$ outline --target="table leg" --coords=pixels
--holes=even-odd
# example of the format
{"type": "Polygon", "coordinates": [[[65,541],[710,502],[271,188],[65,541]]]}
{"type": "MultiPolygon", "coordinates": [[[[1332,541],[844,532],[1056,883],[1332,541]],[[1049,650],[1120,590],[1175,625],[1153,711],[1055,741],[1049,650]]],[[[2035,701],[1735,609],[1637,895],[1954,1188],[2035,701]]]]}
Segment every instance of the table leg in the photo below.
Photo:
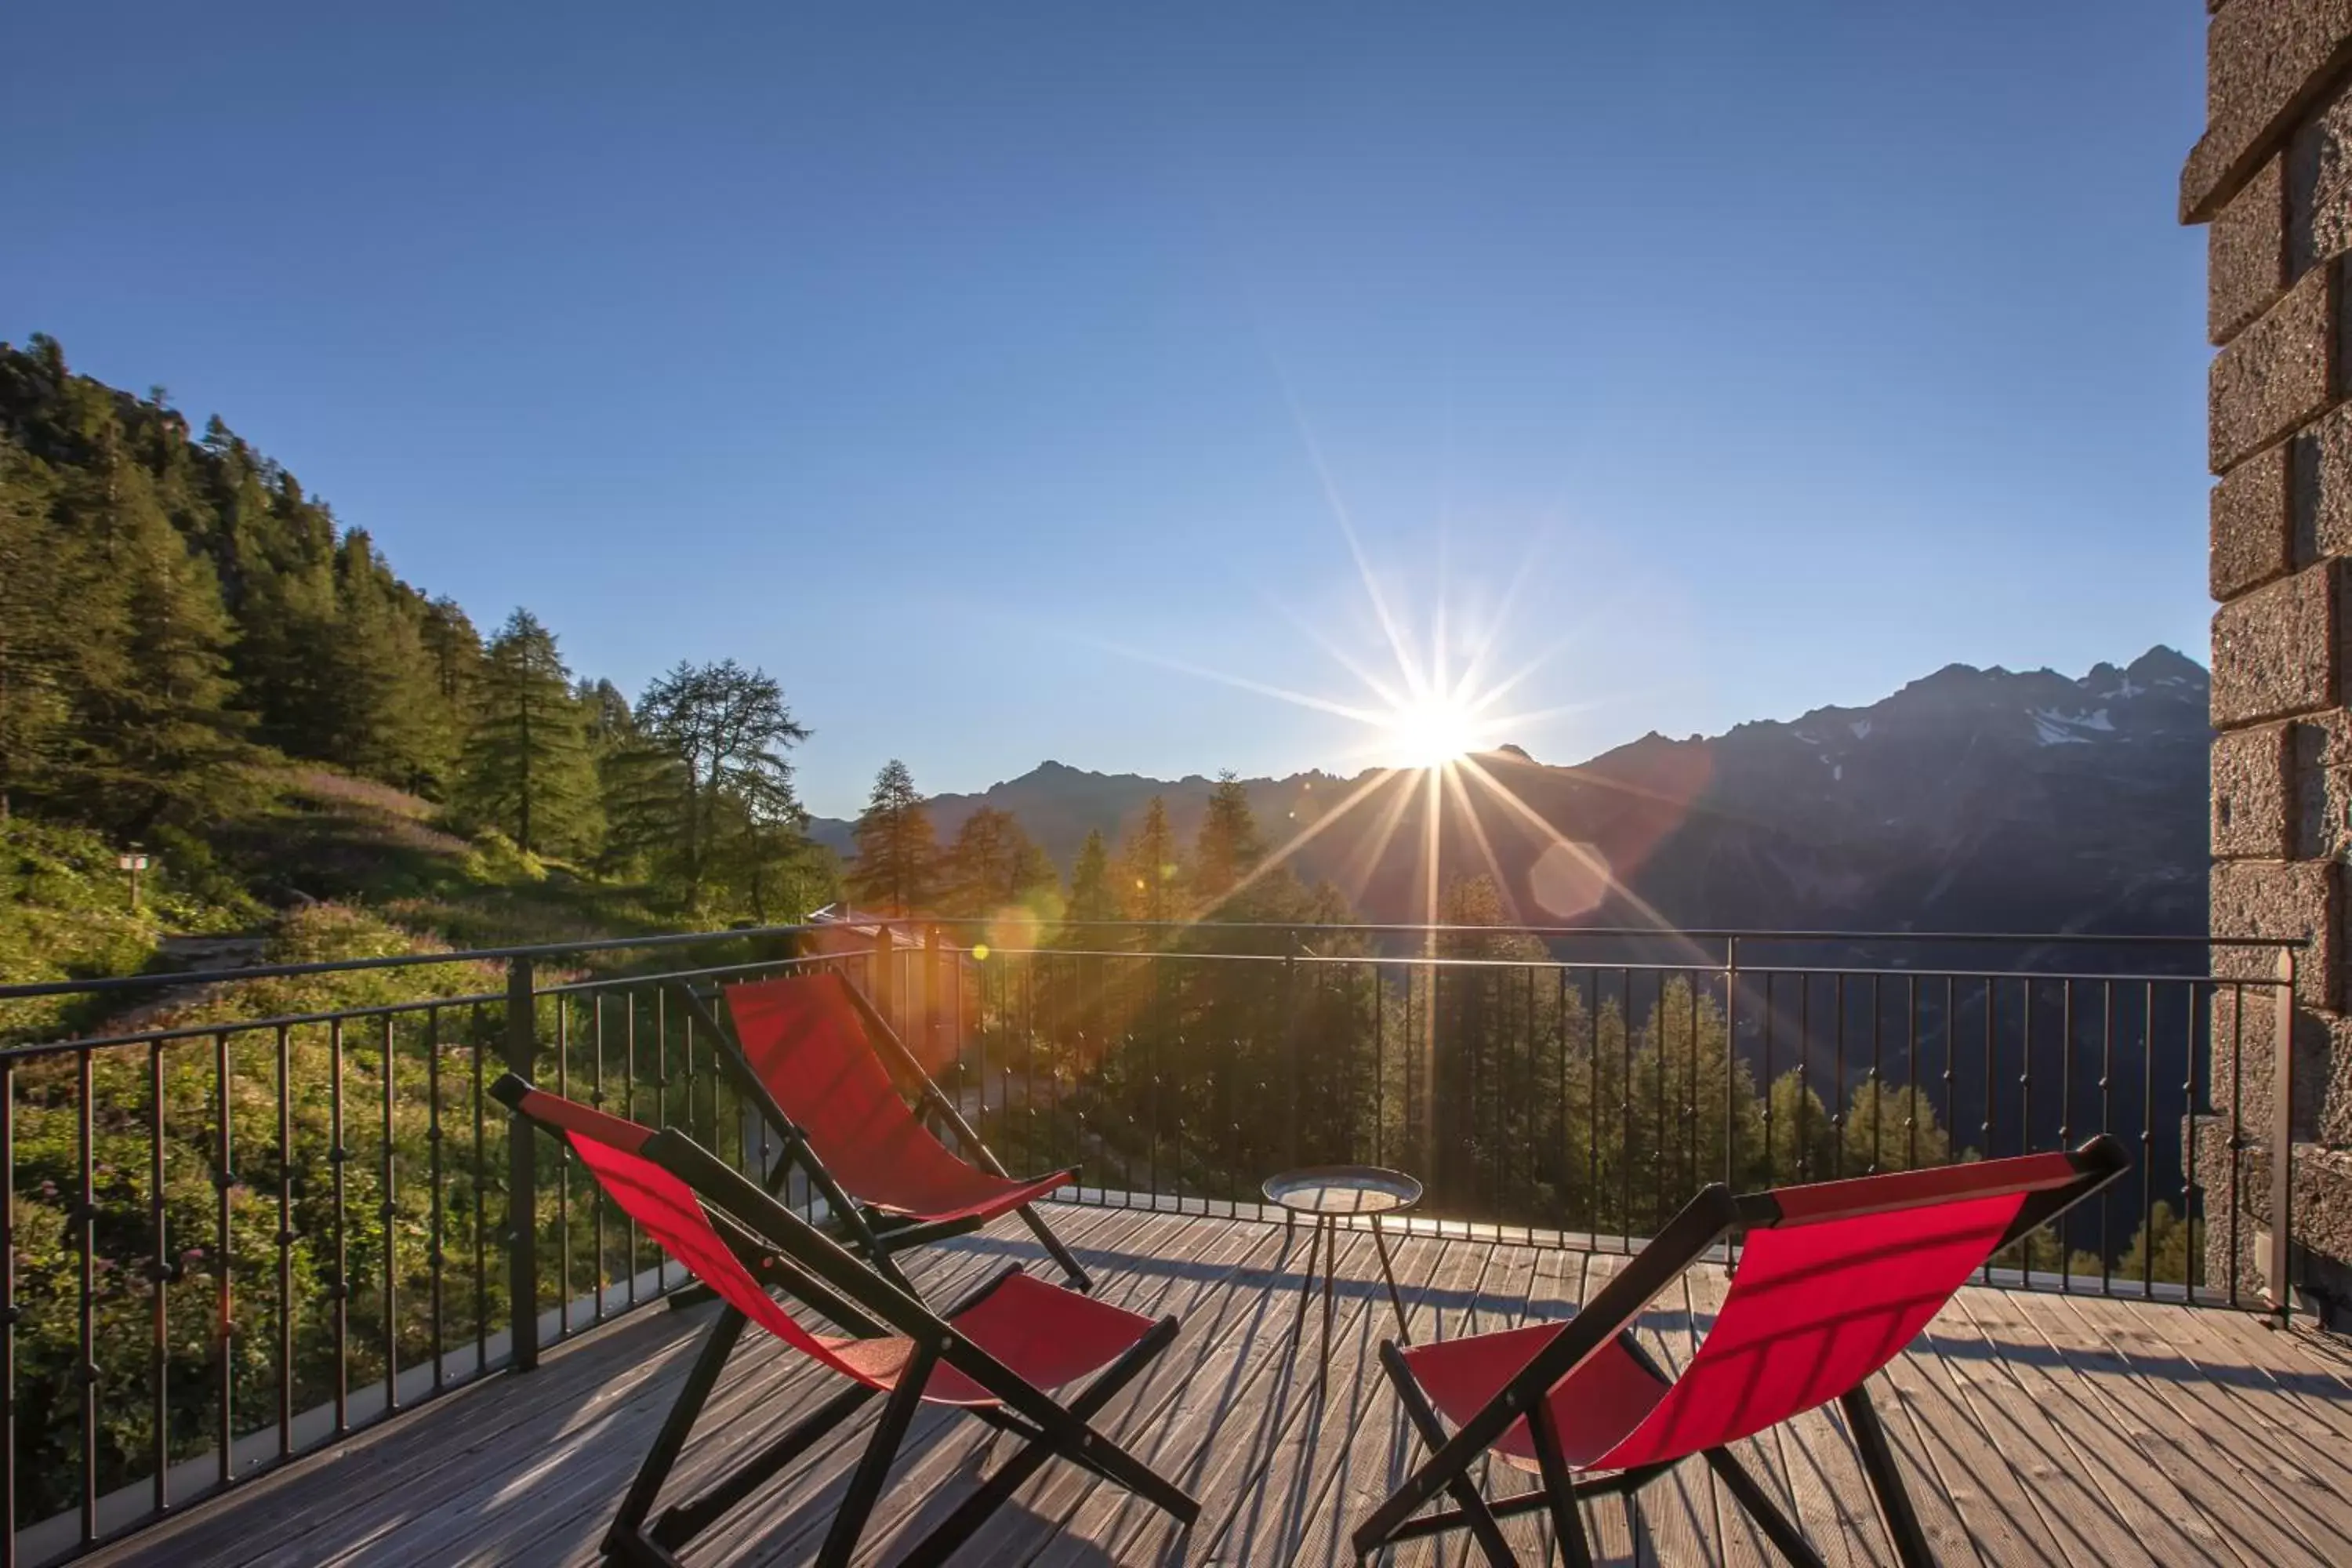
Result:
{"type": "Polygon", "coordinates": [[[1399,1325],[1401,1342],[1411,1344],[1409,1330],[1397,1285],[1393,1276],[1391,1259],[1379,1216],[1376,1213],[1370,1221],[1381,1270],[1399,1325]]]}
{"type": "Polygon", "coordinates": [[[1333,1312],[1334,1278],[1336,1271],[1337,1221],[1327,1218],[1322,1225],[1326,1232],[1324,1288],[1323,1294],[1323,1363],[1327,1369],[1329,1363],[1333,1312]]]}
{"type": "MultiPolygon", "coordinates": [[[[1292,1339],[1294,1347],[1303,1344],[1304,1327],[1313,1294],[1313,1278],[1316,1246],[1320,1232],[1310,1225],[1308,1244],[1302,1273],[1302,1286],[1295,1317],[1292,1339]]],[[[1286,1263],[1289,1245],[1286,1240],[1286,1263]]]]}

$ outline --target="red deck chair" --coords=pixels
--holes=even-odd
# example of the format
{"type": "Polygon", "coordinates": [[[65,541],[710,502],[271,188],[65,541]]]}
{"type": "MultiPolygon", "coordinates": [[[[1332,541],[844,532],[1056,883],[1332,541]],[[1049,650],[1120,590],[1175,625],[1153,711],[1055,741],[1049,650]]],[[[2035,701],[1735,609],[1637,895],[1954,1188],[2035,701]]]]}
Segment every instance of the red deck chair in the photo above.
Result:
{"type": "Polygon", "coordinates": [[[1091,1279],[1034,1209],[1034,1202],[1076,1180],[1075,1166],[1031,1181],[1013,1180],[870,1003],[838,973],[823,972],[727,986],[723,994],[732,1032],[722,1027],[701,996],[682,986],[688,1005],[720,1044],[721,1065],[782,1141],[769,1184],[776,1192],[797,1167],[825,1198],[849,1243],[902,1287],[908,1283],[890,1254],[979,1227],[1015,1210],[1078,1290],[1090,1289],[1091,1279]],[[928,1113],[949,1128],[977,1165],[950,1151],[906,1102],[898,1080],[919,1094],[928,1113]]]}
{"type": "Polygon", "coordinates": [[[679,1568],[676,1553],[880,1393],[888,1397],[819,1552],[820,1568],[848,1563],[917,1409],[924,1403],[958,1407],[1026,1441],[902,1560],[902,1567],[939,1564],[1050,1458],[1064,1457],[1131,1490],[1190,1526],[1198,1503],[1088,1424],[1092,1415],[1176,1337],[1177,1318],[1148,1319],[1007,1268],[945,1313],[936,1313],[674,1128],[658,1131],[551,1094],[508,1073],[491,1090],[501,1101],[567,1143],[614,1203],[724,1302],[603,1544],[606,1560],[652,1568],[679,1568]],[[699,1497],[670,1507],[648,1524],[654,1504],[747,1322],[753,1322],[850,1382],[848,1387],[709,1485],[699,1497]],[[845,1336],[809,1331],[769,1293],[779,1288],[852,1332],[845,1336]],[[1043,1391],[1087,1376],[1093,1381],[1066,1405],[1043,1391]]]}
{"type": "Polygon", "coordinates": [[[1384,1342],[1380,1354],[1409,1418],[1432,1455],[1351,1537],[1360,1562],[1393,1542],[1467,1528],[1495,1565],[1516,1562],[1496,1520],[1547,1510],[1570,1568],[1591,1564],[1577,1500],[1634,1491],[1685,1458],[1700,1455],[1789,1563],[1816,1568],[1822,1560],[1726,1446],[1837,1399],[1899,1560],[1909,1568],[1933,1563],[1864,1383],[1904,1349],[1970,1275],[1996,1253],[2113,1181],[2127,1164],[2120,1143],[2104,1135],[2075,1150],[1786,1188],[1737,1197],[1720,1184],[1704,1190],[1574,1318],[1411,1348],[1384,1342]],[[1702,1345],[1678,1378],[1661,1370],[1629,1332],[1650,1301],[1720,1241],[1744,1232],[1730,1291],[1702,1345]],[[1537,1489],[1490,1502],[1473,1481],[1473,1464],[1487,1451],[1541,1478],[1537,1489]],[[1456,1506],[1415,1518],[1444,1492],[1456,1506]]]}

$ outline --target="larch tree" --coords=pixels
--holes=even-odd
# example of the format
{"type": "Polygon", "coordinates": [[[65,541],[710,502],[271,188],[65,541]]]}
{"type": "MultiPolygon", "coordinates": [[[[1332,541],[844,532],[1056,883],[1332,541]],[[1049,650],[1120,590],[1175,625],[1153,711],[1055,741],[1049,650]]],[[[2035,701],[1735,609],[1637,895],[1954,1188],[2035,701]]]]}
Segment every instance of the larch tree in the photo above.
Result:
{"type": "Polygon", "coordinates": [[[1129,920],[1160,923],[1177,918],[1182,869],[1177,838],[1171,826],[1164,799],[1156,794],[1148,801],[1142,819],[1123,841],[1118,865],[1117,892],[1123,915],[1129,920]]]}
{"type": "Polygon", "coordinates": [[[71,716],[77,643],[71,626],[75,554],[70,541],[51,526],[47,517],[47,476],[12,443],[0,438],[0,820],[5,820],[17,802],[52,781],[71,716]]]}
{"type": "Polygon", "coordinates": [[[570,852],[593,846],[598,814],[594,774],[586,733],[555,638],[529,611],[518,608],[487,648],[478,685],[478,716],[464,752],[459,798],[462,812],[509,835],[520,848],[532,853],[570,852]]]}
{"type": "Polygon", "coordinates": [[[1050,890],[1058,896],[1057,881],[1049,861],[1011,813],[982,805],[963,821],[945,856],[945,875],[940,899],[942,912],[964,918],[984,918],[1013,906],[1036,912],[1040,894],[1050,890]]]}
{"type": "MultiPolygon", "coordinates": [[[[1069,880],[1065,919],[1069,927],[1079,928],[1116,921],[1121,912],[1113,885],[1108,846],[1099,828],[1089,832],[1074,860],[1069,880]]],[[[1078,933],[1082,945],[1088,934],[1081,930],[1078,933]]],[[[1108,933],[1096,932],[1093,937],[1100,939],[1108,933]]]]}
{"type": "Polygon", "coordinates": [[[1196,838],[1192,857],[1192,891],[1203,911],[1221,907],[1262,860],[1265,851],[1244,785],[1231,771],[1221,773],[1196,838]]]}
{"type": "Polygon", "coordinates": [[[385,568],[364,531],[344,534],[335,552],[336,616],[333,636],[319,652],[329,671],[320,703],[323,747],[327,759],[357,773],[432,796],[445,792],[457,768],[463,733],[442,700],[440,675],[420,629],[421,601],[385,568]]]}
{"type": "Polygon", "coordinates": [[[857,854],[845,879],[851,898],[894,917],[919,911],[932,893],[940,855],[928,810],[903,761],[892,759],[878,772],[867,804],[853,829],[857,854]]]}
{"type": "MultiPolygon", "coordinates": [[[[793,720],[777,681],[761,670],[746,668],[731,659],[700,665],[682,662],[651,685],[637,704],[633,721],[639,736],[676,763],[667,774],[679,791],[675,816],[680,868],[688,907],[699,906],[722,847],[736,866],[756,878],[758,867],[775,865],[795,854],[804,840],[805,816],[793,795],[788,751],[811,732],[793,720]]],[[[754,901],[767,901],[755,885],[754,901]]]]}

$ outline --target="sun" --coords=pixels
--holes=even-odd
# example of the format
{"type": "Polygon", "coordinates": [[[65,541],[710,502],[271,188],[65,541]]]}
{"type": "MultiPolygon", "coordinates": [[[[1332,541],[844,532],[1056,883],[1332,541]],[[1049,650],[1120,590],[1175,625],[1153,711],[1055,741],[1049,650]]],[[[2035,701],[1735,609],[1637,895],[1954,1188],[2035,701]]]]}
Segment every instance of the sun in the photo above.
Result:
{"type": "Polygon", "coordinates": [[[1442,697],[1422,697],[1396,709],[1384,719],[1389,745],[1399,766],[1416,769],[1433,769],[1448,765],[1479,749],[1479,724],[1469,705],[1442,697]]]}

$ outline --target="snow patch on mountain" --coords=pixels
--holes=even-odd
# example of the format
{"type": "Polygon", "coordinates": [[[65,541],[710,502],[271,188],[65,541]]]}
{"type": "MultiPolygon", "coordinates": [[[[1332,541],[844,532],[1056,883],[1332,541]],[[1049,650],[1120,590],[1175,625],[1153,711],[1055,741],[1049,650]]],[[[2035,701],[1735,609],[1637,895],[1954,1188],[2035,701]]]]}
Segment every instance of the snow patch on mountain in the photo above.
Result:
{"type": "Polygon", "coordinates": [[[2111,733],[2116,730],[2106,708],[2100,708],[2087,714],[2063,712],[2054,709],[2038,709],[2032,711],[2042,744],[2065,743],[2050,736],[2053,731],[2063,734],[2065,740],[2087,743],[2089,738],[2075,731],[2085,731],[2111,733]]]}
{"type": "Polygon", "coordinates": [[[2043,746],[2092,743],[2088,737],[2078,733],[2066,723],[2037,710],[2032,716],[2037,734],[2037,743],[2043,746]]]}

